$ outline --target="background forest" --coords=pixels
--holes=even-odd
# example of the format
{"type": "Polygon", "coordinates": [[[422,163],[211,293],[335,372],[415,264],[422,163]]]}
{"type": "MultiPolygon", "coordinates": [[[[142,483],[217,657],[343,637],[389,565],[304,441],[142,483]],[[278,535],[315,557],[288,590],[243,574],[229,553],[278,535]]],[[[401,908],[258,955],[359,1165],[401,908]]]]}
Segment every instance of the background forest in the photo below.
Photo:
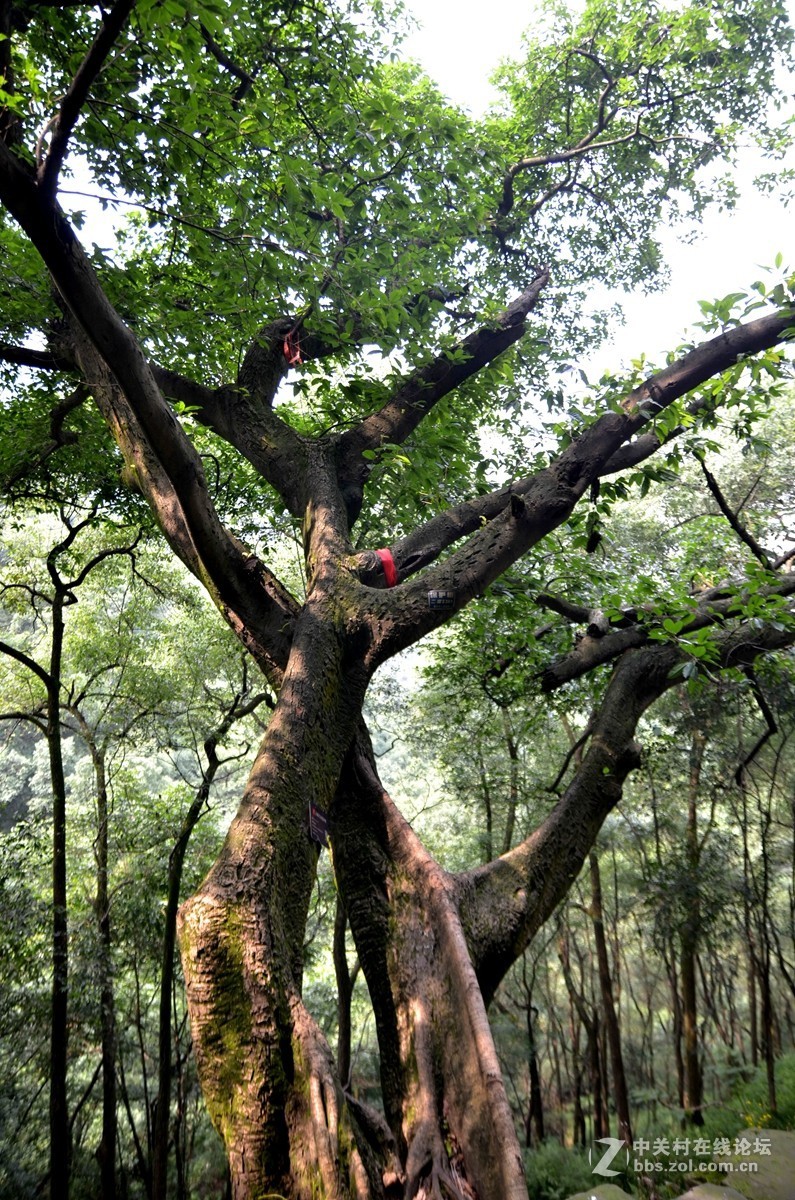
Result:
{"type": "MultiPolygon", "coordinates": [[[[59,501],[27,492],[7,503],[2,552],[2,919],[3,1002],[0,1014],[0,1194],[9,1199],[46,1191],[51,965],[49,937],[53,804],[47,740],[60,741],[67,803],[67,865],[71,955],[69,1084],[75,1197],[100,1195],[100,1158],[111,1105],[119,1196],[149,1196],[162,1094],[170,1096],[165,1132],[171,1195],[219,1197],[225,1190],[225,1161],[198,1088],[174,932],[175,896],[190,894],[218,852],[254,745],[268,720],[273,697],[188,576],[164,560],[140,512],[117,512],[74,495],[59,501]],[[57,665],[62,698],[60,728],[48,730],[37,662],[57,665]],[[52,644],[61,616],[63,644],[52,644]]],[[[490,1009],[514,1116],[526,1148],[531,1197],[558,1199],[592,1180],[585,1153],[601,1135],[680,1138],[685,1114],[711,1142],[750,1126],[791,1128],[795,1122],[795,845],[793,833],[795,681],[791,656],[780,656],[748,674],[691,674],[643,720],[643,760],[569,896],[501,986],[490,1009]]],[[[605,680],[594,676],[537,699],[552,652],[568,645],[569,625],[550,598],[542,619],[536,601],[571,572],[605,603],[622,607],[629,590],[653,603],[673,560],[682,579],[712,584],[746,565],[746,549],[715,499],[715,484],[748,535],[769,546],[786,545],[795,531],[790,465],[795,414],[791,394],[779,386],[766,392],[752,438],[710,439],[711,487],[698,450],[638,500],[618,494],[598,497],[600,543],[588,553],[588,516],[495,586],[486,600],[423,651],[392,664],[376,680],[367,709],[384,778],[407,800],[407,814],[439,861],[454,871],[493,859],[536,828],[560,791],[605,680]]],[[[342,1080],[355,1096],[378,1103],[378,1060],[366,989],[337,900],[330,860],[323,853],[305,942],[306,994],[337,1054],[342,1080]]],[[[54,472],[48,483],[58,492],[66,481],[54,472]]]]}

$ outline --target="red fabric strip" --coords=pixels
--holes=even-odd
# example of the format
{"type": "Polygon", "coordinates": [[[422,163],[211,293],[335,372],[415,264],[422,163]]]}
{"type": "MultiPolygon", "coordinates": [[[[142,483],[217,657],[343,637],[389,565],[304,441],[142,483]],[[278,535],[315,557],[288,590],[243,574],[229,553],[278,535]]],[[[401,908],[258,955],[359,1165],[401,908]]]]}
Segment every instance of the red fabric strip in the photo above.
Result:
{"type": "Polygon", "coordinates": [[[288,333],[284,339],[283,348],[284,356],[289,365],[301,365],[303,361],[301,356],[299,339],[294,331],[288,333]]]}
{"type": "Polygon", "coordinates": [[[376,552],[382,563],[387,587],[393,587],[397,585],[398,581],[398,573],[391,552],[387,549],[378,549],[376,552]]]}

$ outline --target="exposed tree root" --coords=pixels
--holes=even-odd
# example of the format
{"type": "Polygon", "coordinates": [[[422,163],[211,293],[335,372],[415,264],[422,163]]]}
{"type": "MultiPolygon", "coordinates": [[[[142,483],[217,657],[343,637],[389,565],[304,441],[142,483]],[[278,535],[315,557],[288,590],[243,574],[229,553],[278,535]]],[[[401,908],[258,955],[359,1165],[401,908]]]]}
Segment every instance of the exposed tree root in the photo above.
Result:
{"type": "MultiPolygon", "coordinates": [[[[340,1200],[351,1193],[342,1187],[340,1153],[340,1117],[342,1098],[330,1049],[315,1022],[298,998],[294,998],[291,1005],[295,1070],[304,1087],[292,1087],[285,1112],[290,1137],[292,1175],[297,1178],[311,1178],[314,1173],[320,1176],[327,1200],[340,1200]]],[[[362,1194],[369,1197],[369,1190],[362,1194]]]]}

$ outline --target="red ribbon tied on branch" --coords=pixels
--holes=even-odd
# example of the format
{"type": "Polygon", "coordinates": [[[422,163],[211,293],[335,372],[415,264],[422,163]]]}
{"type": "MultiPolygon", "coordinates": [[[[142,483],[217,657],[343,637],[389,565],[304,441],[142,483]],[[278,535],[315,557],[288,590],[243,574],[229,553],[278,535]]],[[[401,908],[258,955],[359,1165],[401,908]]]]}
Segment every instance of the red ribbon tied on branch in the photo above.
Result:
{"type": "Polygon", "coordinates": [[[301,355],[299,338],[297,332],[293,330],[288,333],[284,340],[283,347],[284,357],[289,365],[301,365],[303,361],[301,355]]]}
{"type": "Polygon", "coordinates": [[[375,551],[381,561],[387,586],[389,588],[396,586],[398,582],[398,572],[391,552],[387,549],[379,549],[375,551]]]}

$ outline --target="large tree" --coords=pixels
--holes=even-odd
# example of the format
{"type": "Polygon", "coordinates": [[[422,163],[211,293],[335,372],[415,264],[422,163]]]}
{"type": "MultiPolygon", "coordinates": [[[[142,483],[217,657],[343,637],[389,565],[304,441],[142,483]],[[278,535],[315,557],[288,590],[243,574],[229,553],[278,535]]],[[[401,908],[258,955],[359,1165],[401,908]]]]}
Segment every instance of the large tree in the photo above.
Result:
{"type": "Polygon", "coordinates": [[[778,370],[793,317],[791,292],[782,282],[750,321],[717,305],[713,336],[567,415],[555,446],[537,441],[539,394],[555,405],[554,364],[580,356],[604,327],[590,293],[655,282],[661,267],[656,232],[663,218],[697,219],[711,201],[732,201],[732,182],[720,178],[745,136],[775,155],[784,137],[774,124],[777,69],[791,46],[784,5],[767,0],[663,6],[590,2],[576,18],[556,3],[542,12],[517,64],[502,71],[503,105],[480,122],[451,107],[416,67],[395,61],[388,30],[399,15],[382,2],[283,0],[274,4],[125,0],[98,11],[78,0],[0,1],[0,199],[3,205],[3,360],[20,385],[5,415],[42,442],[19,453],[18,479],[99,433],[84,410],[89,394],[117,445],[124,483],[145,497],[171,549],[200,580],[279,695],[219,860],[181,912],[181,944],[198,1065],[209,1111],[227,1146],[235,1197],[445,1195],[517,1200],[526,1196],[519,1148],[489,1029],[486,1007],[501,978],[566,892],[638,757],[633,733],[644,710],[705,655],[716,672],[791,643],[787,601],[795,580],[767,553],[751,626],[733,581],[667,613],[630,610],[593,617],[587,604],[543,598],[590,631],[544,680],[549,688],[603,663],[616,662],[568,788],[536,833],[489,864],[452,876],[429,856],[380,783],[361,708],[378,665],[449,621],[543,539],[566,524],[602,478],[630,469],[643,487],[643,463],[693,423],[714,422],[724,402],[743,414],[746,377],[778,370]],[[308,805],[328,811],[335,876],[371,995],[380,1045],[384,1119],[341,1093],[329,1047],[302,1000],[302,947],[319,850],[308,833],[308,805]],[[133,215],[118,231],[116,251],[81,246],[76,198],[88,192],[133,215]],[[303,580],[289,587],[276,575],[278,534],[302,528],[303,580]]]}

